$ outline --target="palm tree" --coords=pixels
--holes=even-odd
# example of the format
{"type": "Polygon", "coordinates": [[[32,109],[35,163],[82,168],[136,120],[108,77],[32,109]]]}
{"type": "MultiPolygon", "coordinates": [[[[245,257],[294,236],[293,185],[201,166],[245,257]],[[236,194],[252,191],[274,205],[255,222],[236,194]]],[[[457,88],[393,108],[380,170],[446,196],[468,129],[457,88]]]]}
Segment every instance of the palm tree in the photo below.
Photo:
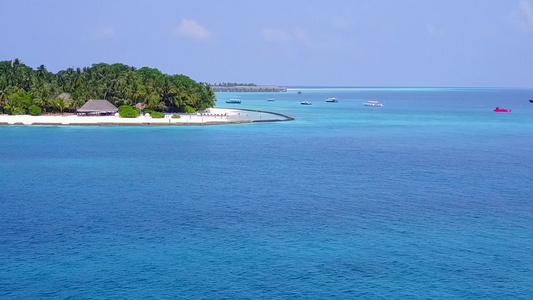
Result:
{"type": "Polygon", "coordinates": [[[39,79],[44,80],[48,79],[48,77],[49,73],[44,65],[40,65],[37,69],[37,75],[39,79]]]}
{"type": "Polygon", "coordinates": [[[9,95],[7,89],[0,89],[0,106],[4,106],[8,103],[9,95]]]}
{"type": "Polygon", "coordinates": [[[64,110],[70,106],[70,102],[69,102],[62,98],[58,98],[52,101],[52,105],[56,108],[57,108],[62,114],[64,110]]]}
{"type": "Polygon", "coordinates": [[[84,105],[86,101],[79,97],[74,97],[73,101],[70,103],[69,107],[72,108],[77,109],[84,105]]]}
{"type": "Polygon", "coordinates": [[[170,80],[170,76],[166,75],[168,76],[163,76],[156,78],[155,82],[154,87],[155,92],[160,96],[162,102],[168,107],[169,111],[173,111],[175,106],[179,107],[180,104],[177,95],[178,97],[179,90],[175,84],[170,80]]]}

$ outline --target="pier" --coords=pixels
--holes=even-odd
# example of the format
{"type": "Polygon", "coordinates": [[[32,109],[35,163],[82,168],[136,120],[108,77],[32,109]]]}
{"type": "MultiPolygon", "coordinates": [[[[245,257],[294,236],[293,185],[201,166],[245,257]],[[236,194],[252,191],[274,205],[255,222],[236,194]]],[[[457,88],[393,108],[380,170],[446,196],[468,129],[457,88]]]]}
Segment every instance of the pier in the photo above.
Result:
{"type": "Polygon", "coordinates": [[[211,90],[215,92],[287,92],[287,88],[285,87],[273,86],[210,86],[211,90]]]}

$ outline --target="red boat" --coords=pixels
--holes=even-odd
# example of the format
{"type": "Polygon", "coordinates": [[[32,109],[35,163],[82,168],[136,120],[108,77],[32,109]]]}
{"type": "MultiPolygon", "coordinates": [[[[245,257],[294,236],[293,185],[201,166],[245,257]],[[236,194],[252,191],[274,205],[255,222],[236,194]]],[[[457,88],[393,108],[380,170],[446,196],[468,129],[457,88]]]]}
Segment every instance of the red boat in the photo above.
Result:
{"type": "Polygon", "coordinates": [[[511,109],[507,109],[496,107],[494,110],[494,112],[511,112],[511,109]]]}

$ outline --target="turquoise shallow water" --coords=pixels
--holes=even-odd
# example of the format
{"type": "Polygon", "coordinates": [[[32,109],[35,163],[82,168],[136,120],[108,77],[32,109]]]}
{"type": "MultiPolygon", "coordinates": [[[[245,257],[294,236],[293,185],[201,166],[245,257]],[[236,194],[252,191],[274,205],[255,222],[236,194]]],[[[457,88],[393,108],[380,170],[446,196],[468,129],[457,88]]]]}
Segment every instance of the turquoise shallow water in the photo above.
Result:
{"type": "Polygon", "coordinates": [[[309,89],[284,93],[217,93],[220,106],[270,110],[294,116],[297,120],[289,122],[197,127],[0,127],[0,299],[53,298],[221,298],[242,299],[407,298],[532,299],[531,275],[533,270],[533,211],[532,194],[533,104],[529,104],[533,89],[309,89]],[[385,104],[382,108],[363,107],[362,102],[373,98],[385,104]],[[241,98],[241,106],[226,105],[225,98],[241,98]],[[511,114],[492,113],[495,106],[513,109],[511,114]],[[326,97],[337,97],[340,103],[325,103],[326,97]],[[297,104],[304,99],[314,103],[310,107],[297,104]]]}

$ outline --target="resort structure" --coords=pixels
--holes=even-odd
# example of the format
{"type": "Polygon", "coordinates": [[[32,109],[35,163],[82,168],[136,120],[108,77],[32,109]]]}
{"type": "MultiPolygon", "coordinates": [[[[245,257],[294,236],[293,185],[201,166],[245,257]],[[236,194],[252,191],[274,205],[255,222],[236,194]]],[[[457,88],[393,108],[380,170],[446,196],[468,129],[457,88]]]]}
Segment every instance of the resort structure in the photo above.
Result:
{"type": "Polygon", "coordinates": [[[214,85],[216,86],[210,86],[211,90],[215,92],[287,92],[287,88],[285,87],[273,86],[218,86],[214,85]]]}
{"type": "Polygon", "coordinates": [[[87,101],[84,105],[77,110],[77,115],[100,115],[98,116],[113,115],[118,112],[118,108],[108,101],[106,100],[96,100],[92,99],[87,101]]]}

